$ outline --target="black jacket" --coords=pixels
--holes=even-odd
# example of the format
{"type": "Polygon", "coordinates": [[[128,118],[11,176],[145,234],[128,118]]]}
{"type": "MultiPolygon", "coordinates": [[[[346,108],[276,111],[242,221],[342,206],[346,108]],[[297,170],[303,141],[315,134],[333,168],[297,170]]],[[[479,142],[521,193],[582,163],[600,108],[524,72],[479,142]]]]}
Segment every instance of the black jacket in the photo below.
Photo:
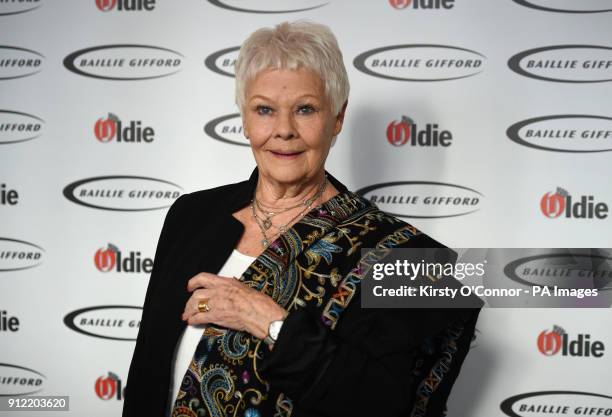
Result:
{"type": "MultiPolygon", "coordinates": [[[[282,392],[292,399],[294,405],[292,417],[352,416],[380,415],[389,416],[443,416],[447,397],[469,348],[479,310],[421,309],[361,309],[359,297],[355,297],[332,332],[305,309],[292,312],[286,319],[274,348],[262,364],[261,372],[270,383],[272,393],[282,392]],[[440,364],[440,355],[431,345],[440,344],[450,323],[461,317],[461,329],[453,343],[452,361],[440,364]],[[435,366],[446,366],[445,376],[432,387],[427,378],[435,366]]],[[[185,326],[180,316],[190,295],[186,289],[187,281],[201,271],[217,273],[236,246],[245,227],[231,214],[249,203],[257,183],[258,171],[256,167],[248,180],[184,195],[175,201],[166,216],[157,247],[152,271],[144,302],[142,318],[125,390],[123,417],[161,417],[167,415],[173,354],[177,342],[185,326]]],[[[410,241],[414,247],[443,247],[423,233],[410,241]]],[[[340,192],[347,191],[346,187],[327,172],[329,180],[340,192]]]]}

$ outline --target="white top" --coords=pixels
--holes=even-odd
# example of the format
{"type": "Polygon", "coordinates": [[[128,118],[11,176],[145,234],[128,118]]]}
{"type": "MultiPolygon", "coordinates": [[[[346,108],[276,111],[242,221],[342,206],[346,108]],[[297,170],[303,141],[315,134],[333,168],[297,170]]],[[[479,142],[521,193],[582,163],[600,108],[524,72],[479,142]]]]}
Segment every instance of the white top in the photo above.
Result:
{"type": "MultiPolygon", "coordinates": [[[[181,385],[182,380],[187,370],[206,325],[188,325],[179,339],[175,350],[171,376],[174,378],[171,382],[173,388],[169,404],[168,416],[170,416],[176,398],[181,385]]],[[[231,277],[233,276],[240,277],[256,258],[251,256],[246,255],[234,249],[217,275],[231,277]]]]}

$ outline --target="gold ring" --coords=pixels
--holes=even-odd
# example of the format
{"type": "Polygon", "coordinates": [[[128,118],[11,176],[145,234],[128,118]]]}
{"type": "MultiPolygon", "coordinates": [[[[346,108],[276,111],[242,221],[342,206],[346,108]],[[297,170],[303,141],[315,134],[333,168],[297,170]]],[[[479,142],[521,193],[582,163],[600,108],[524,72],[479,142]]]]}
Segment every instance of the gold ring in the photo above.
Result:
{"type": "Polygon", "coordinates": [[[210,311],[210,308],[207,303],[208,303],[209,299],[203,299],[198,302],[198,311],[202,313],[210,311]]]}

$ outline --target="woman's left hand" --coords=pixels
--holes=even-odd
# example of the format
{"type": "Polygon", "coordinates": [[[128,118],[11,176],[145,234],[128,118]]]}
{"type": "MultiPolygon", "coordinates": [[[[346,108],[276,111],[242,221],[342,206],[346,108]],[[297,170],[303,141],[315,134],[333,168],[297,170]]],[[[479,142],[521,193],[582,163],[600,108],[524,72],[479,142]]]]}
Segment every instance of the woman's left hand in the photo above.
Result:
{"type": "Polygon", "coordinates": [[[272,321],[285,319],[287,312],[270,297],[246,285],[237,279],[223,277],[207,272],[201,272],[193,277],[188,281],[187,290],[193,293],[187,302],[181,320],[186,320],[188,324],[213,324],[231,329],[245,331],[260,339],[264,339],[268,334],[268,327],[272,321]],[[204,299],[211,310],[205,312],[199,312],[198,303],[204,299]]]}

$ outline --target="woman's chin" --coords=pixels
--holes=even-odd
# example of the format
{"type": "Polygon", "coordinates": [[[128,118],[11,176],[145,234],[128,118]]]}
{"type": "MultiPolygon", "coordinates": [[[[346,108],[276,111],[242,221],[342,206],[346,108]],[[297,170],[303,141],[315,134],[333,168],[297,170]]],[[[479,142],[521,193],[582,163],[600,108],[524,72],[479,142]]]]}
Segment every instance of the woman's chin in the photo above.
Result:
{"type": "Polygon", "coordinates": [[[285,164],[281,164],[284,166],[271,166],[267,167],[266,171],[271,179],[278,182],[283,183],[290,184],[303,182],[306,178],[308,173],[304,170],[303,166],[299,165],[285,164]]]}

